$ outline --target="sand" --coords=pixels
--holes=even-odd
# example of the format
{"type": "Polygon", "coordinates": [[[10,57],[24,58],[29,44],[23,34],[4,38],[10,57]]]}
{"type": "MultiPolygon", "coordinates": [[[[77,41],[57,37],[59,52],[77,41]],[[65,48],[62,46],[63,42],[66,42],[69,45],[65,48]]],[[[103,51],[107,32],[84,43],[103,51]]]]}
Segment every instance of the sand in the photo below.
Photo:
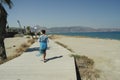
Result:
{"type": "Polygon", "coordinates": [[[103,39],[93,38],[77,37],[76,37],[60,36],[56,35],[55,37],[54,35],[54,40],[58,42],[62,43],[68,46],[68,48],[72,49],[74,52],[74,54],[84,55],[94,60],[95,64],[95,68],[101,71],[99,80],[120,80],[119,78],[120,74],[120,40],[103,39]]]}
{"type": "Polygon", "coordinates": [[[5,38],[4,42],[5,44],[6,51],[7,57],[17,54],[16,52],[16,48],[17,50],[19,48],[21,44],[27,43],[27,42],[29,38],[23,37],[15,37],[11,38],[5,38]]]}

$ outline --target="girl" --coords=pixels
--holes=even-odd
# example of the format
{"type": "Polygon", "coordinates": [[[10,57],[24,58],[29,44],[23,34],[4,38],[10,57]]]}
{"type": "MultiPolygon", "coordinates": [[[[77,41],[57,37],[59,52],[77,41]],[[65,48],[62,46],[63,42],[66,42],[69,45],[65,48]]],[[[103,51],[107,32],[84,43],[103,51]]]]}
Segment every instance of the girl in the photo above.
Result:
{"type": "Polygon", "coordinates": [[[45,30],[41,30],[40,34],[41,32],[41,36],[39,37],[40,47],[40,53],[43,54],[43,60],[45,63],[46,59],[46,52],[47,48],[48,36],[46,35],[46,31],[45,30]]]}

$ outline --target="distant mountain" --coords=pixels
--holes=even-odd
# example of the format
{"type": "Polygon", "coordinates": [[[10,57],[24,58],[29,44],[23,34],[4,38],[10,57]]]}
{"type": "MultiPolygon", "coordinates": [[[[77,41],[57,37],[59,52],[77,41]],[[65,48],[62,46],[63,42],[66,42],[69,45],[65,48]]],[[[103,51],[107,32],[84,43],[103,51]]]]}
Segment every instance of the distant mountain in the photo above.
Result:
{"type": "Polygon", "coordinates": [[[120,28],[99,28],[98,27],[97,32],[111,32],[116,31],[120,31],[120,28]]]}
{"type": "Polygon", "coordinates": [[[38,28],[35,30],[38,32],[43,29],[47,30],[48,33],[62,33],[75,32],[107,32],[120,31],[120,28],[97,28],[97,29],[89,27],[76,26],[66,27],[54,27],[50,28],[42,27],[38,25],[37,25],[32,28],[34,31],[34,27],[38,28]]]}
{"type": "Polygon", "coordinates": [[[73,26],[71,27],[56,27],[50,28],[49,27],[48,32],[53,33],[51,32],[59,33],[63,32],[61,33],[70,32],[107,32],[120,31],[120,28],[99,28],[97,29],[89,27],[73,26]]]}
{"type": "Polygon", "coordinates": [[[86,27],[74,26],[70,27],[56,27],[50,28],[48,29],[50,33],[51,32],[59,33],[64,32],[64,33],[67,32],[90,32],[91,31],[92,32],[96,30],[94,28],[86,27]]]}

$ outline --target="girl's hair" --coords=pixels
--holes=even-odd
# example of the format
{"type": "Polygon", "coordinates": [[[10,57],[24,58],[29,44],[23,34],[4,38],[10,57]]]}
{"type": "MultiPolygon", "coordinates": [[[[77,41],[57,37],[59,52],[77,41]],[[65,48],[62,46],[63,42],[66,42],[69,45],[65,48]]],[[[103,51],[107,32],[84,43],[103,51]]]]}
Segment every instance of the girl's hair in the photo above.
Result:
{"type": "Polygon", "coordinates": [[[46,34],[46,31],[45,30],[41,30],[42,33],[45,34],[46,34]]]}

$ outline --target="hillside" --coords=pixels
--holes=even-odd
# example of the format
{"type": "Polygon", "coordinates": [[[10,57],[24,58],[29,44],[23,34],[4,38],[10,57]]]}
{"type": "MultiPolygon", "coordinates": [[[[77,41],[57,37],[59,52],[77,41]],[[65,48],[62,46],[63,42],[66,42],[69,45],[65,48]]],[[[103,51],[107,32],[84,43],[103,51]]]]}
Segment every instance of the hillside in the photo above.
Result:
{"type": "MultiPolygon", "coordinates": [[[[42,29],[48,30],[46,31],[49,33],[54,33],[52,32],[56,33],[60,33],[73,32],[107,32],[120,31],[120,28],[97,28],[97,29],[89,27],[76,26],[66,27],[53,27],[49,28],[45,27],[42,27],[38,25],[36,26],[37,28],[36,32],[37,31],[38,32],[42,29]]],[[[34,29],[33,27],[32,29],[34,29]]]]}

